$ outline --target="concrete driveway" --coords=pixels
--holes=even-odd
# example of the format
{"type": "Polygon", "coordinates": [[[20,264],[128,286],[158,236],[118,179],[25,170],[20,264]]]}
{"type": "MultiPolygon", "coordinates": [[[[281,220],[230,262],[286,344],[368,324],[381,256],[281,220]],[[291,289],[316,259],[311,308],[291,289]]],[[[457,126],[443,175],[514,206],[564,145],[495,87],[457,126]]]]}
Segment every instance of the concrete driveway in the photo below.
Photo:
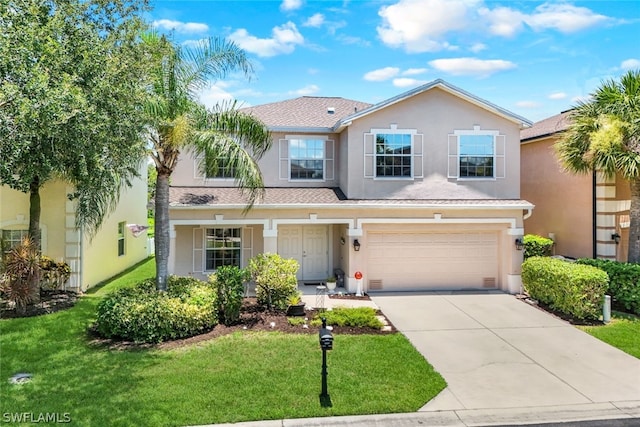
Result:
{"type": "Polygon", "coordinates": [[[592,411],[598,414],[595,418],[633,416],[640,417],[640,360],[596,339],[565,322],[507,294],[496,292],[476,293],[376,294],[371,298],[390,320],[413,344],[445,379],[449,385],[441,394],[423,407],[420,411],[451,411],[469,416],[495,416],[497,421],[522,420],[523,416],[530,417],[532,421],[570,419],[582,419],[578,415],[592,411]]]}

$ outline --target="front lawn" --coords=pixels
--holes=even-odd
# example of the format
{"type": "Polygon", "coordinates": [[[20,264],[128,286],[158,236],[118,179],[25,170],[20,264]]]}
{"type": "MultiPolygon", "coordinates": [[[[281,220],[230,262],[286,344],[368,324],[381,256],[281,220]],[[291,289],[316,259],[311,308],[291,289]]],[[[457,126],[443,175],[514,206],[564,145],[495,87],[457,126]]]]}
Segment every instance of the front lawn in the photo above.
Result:
{"type": "Polygon", "coordinates": [[[322,407],[319,400],[321,355],[317,335],[239,332],[195,345],[169,350],[149,349],[127,350],[109,350],[91,343],[86,331],[93,319],[98,301],[107,293],[153,275],[155,267],[153,260],[148,260],[135,269],[82,298],[73,309],[35,318],[0,320],[0,414],[30,413],[35,419],[40,414],[67,414],[74,425],[188,425],[245,421],[249,420],[415,411],[445,388],[444,381],[401,334],[377,335],[335,335],[334,350],[328,354],[328,387],[333,407],[322,407]],[[35,375],[29,384],[10,385],[8,379],[21,371],[35,375]]]}
{"type": "Polygon", "coordinates": [[[618,312],[614,312],[610,324],[599,326],[581,326],[580,328],[595,337],[635,357],[640,359],[640,318],[632,315],[618,312]]]}

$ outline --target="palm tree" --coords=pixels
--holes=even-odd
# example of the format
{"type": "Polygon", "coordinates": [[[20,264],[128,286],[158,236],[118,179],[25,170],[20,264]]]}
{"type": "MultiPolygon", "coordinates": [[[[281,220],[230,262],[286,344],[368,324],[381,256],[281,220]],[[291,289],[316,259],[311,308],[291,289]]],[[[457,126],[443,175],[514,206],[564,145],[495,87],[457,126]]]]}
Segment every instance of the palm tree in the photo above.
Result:
{"type": "Polygon", "coordinates": [[[589,101],[579,103],[571,113],[569,126],[563,137],[556,145],[557,152],[562,163],[568,170],[577,173],[588,173],[594,170],[601,171],[610,177],[619,174],[630,182],[631,196],[629,242],[628,262],[640,263],[640,70],[632,70],[623,75],[618,82],[612,79],[602,83],[591,96],[589,101]]]}
{"type": "Polygon", "coordinates": [[[204,173],[214,174],[220,166],[220,159],[226,159],[224,166],[233,169],[238,187],[248,194],[248,210],[261,194],[263,187],[262,175],[256,161],[271,147],[271,136],[262,122],[237,110],[235,101],[220,105],[209,111],[197,101],[198,92],[213,80],[225,77],[231,71],[241,71],[248,77],[253,69],[244,52],[233,43],[215,38],[202,41],[195,47],[178,46],[167,38],[150,32],[142,37],[149,49],[149,57],[152,91],[145,107],[149,120],[151,155],[157,171],[155,197],[155,229],[156,283],[158,290],[166,290],[170,241],[169,232],[169,179],[174,170],[181,150],[189,150],[202,160],[200,167],[204,173]]]}

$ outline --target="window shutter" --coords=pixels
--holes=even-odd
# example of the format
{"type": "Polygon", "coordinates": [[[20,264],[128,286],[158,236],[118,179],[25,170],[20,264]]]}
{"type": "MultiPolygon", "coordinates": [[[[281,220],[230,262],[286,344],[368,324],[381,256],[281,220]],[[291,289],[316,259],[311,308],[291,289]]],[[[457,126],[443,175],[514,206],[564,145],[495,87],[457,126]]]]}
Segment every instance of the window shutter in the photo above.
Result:
{"type": "Polygon", "coordinates": [[[458,136],[449,134],[448,137],[448,178],[459,178],[459,169],[458,146],[458,136]]]}
{"type": "Polygon", "coordinates": [[[496,178],[505,178],[506,174],[506,163],[505,159],[506,141],[506,135],[497,135],[495,139],[495,159],[496,169],[494,173],[496,178]]]}
{"type": "Polygon", "coordinates": [[[249,262],[253,255],[253,228],[247,227],[243,227],[241,233],[242,231],[241,240],[242,247],[241,262],[241,267],[246,268],[249,262]]]}
{"type": "Polygon", "coordinates": [[[289,180],[289,159],[288,140],[284,139],[279,139],[279,180],[289,180]]]}
{"type": "Polygon", "coordinates": [[[204,270],[204,235],[203,237],[204,230],[201,228],[193,228],[193,272],[196,273],[197,272],[202,273],[204,270]]]}
{"type": "Polygon", "coordinates": [[[375,145],[374,134],[370,133],[364,133],[364,178],[374,178],[375,174],[375,145]]]}
{"type": "Polygon", "coordinates": [[[412,147],[413,161],[413,178],[424,178],[424,171],[423,146],[423,134],[414,134],[413,137],[412,147]]]}
{"type": "Polygon", "coordinates": [[[325,140],[325,181],[335,180],[335,146],[333,140],[325,140]]]}

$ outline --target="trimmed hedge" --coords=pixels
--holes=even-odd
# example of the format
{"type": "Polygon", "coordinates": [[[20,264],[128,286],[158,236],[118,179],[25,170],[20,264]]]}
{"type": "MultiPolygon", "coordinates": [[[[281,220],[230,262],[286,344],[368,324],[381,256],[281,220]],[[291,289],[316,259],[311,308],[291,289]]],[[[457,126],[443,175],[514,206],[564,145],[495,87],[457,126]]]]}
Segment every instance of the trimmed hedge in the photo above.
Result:
{"type": "Polygon", "coordinates": [[[98,305],[95,328],[102,337],[115,338],[137,342],[154,343],[193,336],[213,328],[217,323],[216,293],[212,286],[195,278],[169,276],[167,292],[157,292],[154,279],[147,279],[130,288],[118,290],[104,298],[98,305]]]}
{"type": "Polygon", "coordinates": [[[546,238],[538,235],[528,234],[523,237],[524,249],[524,258],[525,260],[531,257],[536,256],[550,256],[552,253],[552,249],[554,242],[552,239],[546,238]]]}
{"type": "Polygon", "coordinates": [[[548,257],[530,257],[522,265],[522,279],[524,288],[531,297],[559,311],[573,316],[579,319],[598,319],[601,314],[603,301],[609,278],[605,272],[595,267],[568,262],[548,257]]]}
{"type": "Polygon", "coordinates": [[[582,258],[576,261],[580,264],[594,266],[606,272],[609,277],[609,286],[607,292],[611,296],[614,303],[633,313],[640,315],[640,265],[607,260],[582,258]]]}
{"type": "Polygon", "coordinates": [[[380,330],[384,325],[378,317],[375,309],[370,307],[357,307],[353,308],[347,307],[337,307],[332,310],[319,313],[311,320],[311,326],[320,326],[322,323],[322,317],[326,318],[327,324],[335,326],[367,327],[380,330]]]}

